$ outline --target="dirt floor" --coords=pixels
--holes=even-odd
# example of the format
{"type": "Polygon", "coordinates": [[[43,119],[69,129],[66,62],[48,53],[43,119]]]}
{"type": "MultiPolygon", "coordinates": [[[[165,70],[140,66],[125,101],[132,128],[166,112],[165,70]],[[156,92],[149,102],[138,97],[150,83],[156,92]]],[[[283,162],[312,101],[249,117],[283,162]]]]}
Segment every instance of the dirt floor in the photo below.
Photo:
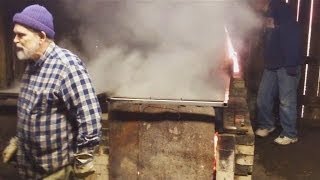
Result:
{"type": "MultiPolygon", "coordinates": [[[[271,136],[263,139],[259,138],[256,139],[255,154],[255,160],[253,176],[253,180],[316,180],[320,179],[320,173],[319,168],[320,156],[318,155],[320,148],[320,127],[313,127],[307,123],[301,122],[299,130],[300,134],[298,143],[286,146],[280,146],[273,143],[273,139],[277,136],[280,130],[277,131],[271,134],[271,136]]],[[[0,129],[0,147],[1,153],[9,138],[15,134],[15,130],[16,118],[13,112],[9,110],[1,108],[0,113],[0,120],[1,124],[0,129]]],[[[0,180],[18,180],[17,173],[12,165],[8,166],[0,162],[0,180]]]]}
{"type": "Polygon", "coordinates": [[[320,179],[320,173],[319,168],[320,156],[318,155],[320,147],[320,127],[314,127],[306,122],[300,122],[299,133],[299,139],[298,143],[285,146],[280,146],[272,142],[277,136],[280,132],[280,128],[275,132],[270,135],[270,137],[262,138],[256,138],[255,145],[255,162],[253,176],[253,180],[284,180],[316,180],[320,179]]]}
{"type": "Polygon", "coordinates": [[[10,138],[15,135],[16,129],[16,120],[15,109],[13,108],[0,107],[0,124],[1,122],[0,129],[0,150],[1,154],[0,169],[0,180],[17,180],[19,179],[17,173],[17,172],[13,165],[9,165],[5,164],[2,163],[2,153],[4,148],[7,144],[10,138]]]}

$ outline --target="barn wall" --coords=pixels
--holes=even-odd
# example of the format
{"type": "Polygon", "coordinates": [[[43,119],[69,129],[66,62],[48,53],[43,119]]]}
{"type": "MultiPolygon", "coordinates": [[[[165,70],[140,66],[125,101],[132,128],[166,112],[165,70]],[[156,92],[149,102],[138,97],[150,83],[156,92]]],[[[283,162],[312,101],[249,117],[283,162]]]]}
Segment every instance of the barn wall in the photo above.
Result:
{"type": "Polygon", "coordinates": [[[6,87],[7,81],[7,64],[6,57],[7,59],[6,44],[5,25],[4,20],[4,13],[2,5],[0,8],[0,88],[2,88],[6,87]]]}
{"type": "Polygon", "coordinates": [[[320,31],[319,33],[320,27],[320,0],[314,0],[313,15],[313,21],[312,25],[310,47],[310,51],[309,55],[307,54],[308,38],[309,23],[310,17],[310,13],[311,1],[305,1],[304,8],[306,9],[304,13],[304,17],[309,21],[304,23],[304,27],[305,40],[304,44],[305,48],[304,53],[306,57],[306,63],[303,67],[302,79],[301,81],[300,94],[301,108],[300,106],[302,121],[312,126],[320,125],[320,116],[319,79],[320,79],[319,74],[320,68],[319,64],[320,60],[320,31]]]}
{"type": "Polygon", "coordinates": [[[319,33],[320,27],[320,0],[315,0],[314,3],[314,9],[313,20],[314,18],[313,24],[312,35],[311,48],[311,52],[312,56],[316,58],[318,63],[319,63],[320,59],[320,31],[319,33]]]}
{"type": "Polygon", "coordinates": [[[13,51],[13,42],[12,44],[13,35],[12,28],[13,30],[12,18],[15,13],[20,12],[24,8],[29,5],[34,4],[39,4],[47,7],[54,16],[55,32],[56,32],[55,41],[58,43],[66,37],[72,36],[71,31],[77,28],[77,22],[73,22],[66,14],[62,1],[33,0],[8,0],[4,1],[0,0],[0,89],[4,89],[8,87],[17,85],[17,82],[19,82],[26,66],[26,61],[18,61],[13,51]]]}

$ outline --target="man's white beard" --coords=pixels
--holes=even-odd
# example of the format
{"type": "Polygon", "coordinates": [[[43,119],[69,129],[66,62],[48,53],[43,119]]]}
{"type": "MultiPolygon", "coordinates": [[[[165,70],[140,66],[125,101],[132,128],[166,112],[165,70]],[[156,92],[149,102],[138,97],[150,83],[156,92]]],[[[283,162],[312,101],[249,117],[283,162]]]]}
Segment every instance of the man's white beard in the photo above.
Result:
{"type": "Polygon", "coordinates": [[[40,46],[38,42],[38,40],[37,42],[36,40],[31,43],[30,43],[29,47],[18,47],[16,54],[18,59],[21,60],[27,60],[32,59],[32,58],[35,54],[37,50],[38,50],[40,46]]]}
{"type": "Polygon", "coordinates": [[[16,54],[18,59],[21,60],[25,60],[30,59],[30,55],[25,53],[23,49],[19,50],[16,52],[16,54]]]}

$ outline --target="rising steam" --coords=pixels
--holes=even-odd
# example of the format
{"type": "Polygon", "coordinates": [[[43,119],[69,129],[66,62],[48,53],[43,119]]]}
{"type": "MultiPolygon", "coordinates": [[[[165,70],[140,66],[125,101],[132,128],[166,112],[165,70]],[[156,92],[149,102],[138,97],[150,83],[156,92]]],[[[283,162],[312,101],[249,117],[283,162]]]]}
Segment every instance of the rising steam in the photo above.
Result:
{"type": "MultiPolygon", "coordinates": [[[[80,24],[78,33],[81,44],[89,60],[87,64],[96,89],[100,92],[107,92],[113,96],[134,97],[138,98],[147,97],[159,98],[220,100],[224,100],[224,93],[229,76],[220,69],[225,57],[225,47],[226,39],[224,26],[228,27],[232,35],[239,41],[257,24],[257,20],[245,0],[228,0],[224,1],[210,0],[145,0],[95,1],[77,1],[77,3],[65,1],[66,9],[80,24]]],[[[67,48],[71,48],[69,44],[63,44],[67,48]]]]}

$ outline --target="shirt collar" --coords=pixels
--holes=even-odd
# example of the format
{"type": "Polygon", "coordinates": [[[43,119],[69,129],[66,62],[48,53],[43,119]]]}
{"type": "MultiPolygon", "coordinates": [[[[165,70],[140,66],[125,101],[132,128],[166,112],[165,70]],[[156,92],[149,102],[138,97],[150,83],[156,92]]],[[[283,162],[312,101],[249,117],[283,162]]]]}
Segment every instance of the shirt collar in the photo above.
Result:
{"type": "Polygon", "coordinates": [[[37,67],[41,67],[46,59],[47,59],[53,50],[55,46],[55,43],[53,42],[51,42],[47,48],[44,53],[40,58],[40,59],[37,60],[33,65],[33,66],[37,67]]]}

